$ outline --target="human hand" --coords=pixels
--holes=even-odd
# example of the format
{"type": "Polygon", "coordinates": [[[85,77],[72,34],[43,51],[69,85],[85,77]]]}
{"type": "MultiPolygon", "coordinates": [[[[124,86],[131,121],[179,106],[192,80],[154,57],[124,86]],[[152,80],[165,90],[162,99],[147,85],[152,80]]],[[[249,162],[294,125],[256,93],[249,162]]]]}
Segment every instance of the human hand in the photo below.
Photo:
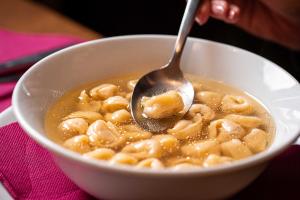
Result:
{"type": "Polygon", "coordinates": [[[267,40],[269,40],[295,50],[300,50],[300,2],[296,0],[223,0],[205,0],[203,4],[198,12],[196,20],[201,25],[206,23],[209,17],[212,17],[224,21],[224,22],[234,24],[252,34],[267,40]]]}

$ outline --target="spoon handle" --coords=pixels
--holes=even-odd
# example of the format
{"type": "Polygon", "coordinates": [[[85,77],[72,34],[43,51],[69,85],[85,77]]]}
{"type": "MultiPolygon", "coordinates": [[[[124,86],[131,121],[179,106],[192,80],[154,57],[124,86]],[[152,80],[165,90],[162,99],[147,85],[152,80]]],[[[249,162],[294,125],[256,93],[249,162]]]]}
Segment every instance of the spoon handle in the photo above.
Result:
{"type": "Polygon", "coordinates": [[[178,67],[179,67],[180,60],[185,44],[187,37],[193,25],[200,3],[204,2],[202,1],[204,0],[188,0],[182,20],[176,41],[173,56],[170,61],[170,63],[173,63],[169,66],[178,67]]]}

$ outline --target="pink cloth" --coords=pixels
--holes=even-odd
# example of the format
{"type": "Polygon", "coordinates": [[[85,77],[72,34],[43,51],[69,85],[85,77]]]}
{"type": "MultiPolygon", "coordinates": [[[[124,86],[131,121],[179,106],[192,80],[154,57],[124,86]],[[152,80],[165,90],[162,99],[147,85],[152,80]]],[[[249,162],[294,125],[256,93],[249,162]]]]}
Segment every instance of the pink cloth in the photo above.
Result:
{"type": "MultiPolygon", "coordinates": [[[[76,37],[70,36],[61,35],[53,34],[37,34],[19,33],[2,29],[0,29],[0,63],[26,56],[34,54],[41,52],[50,50],[77,43],[84,41],[76,37]]],[[[12,82],[10,83],[0,83],[0,112],[7,108],[11,103],[10,97],[12,92],[12,89],[16,83],[12,82]]]]}
{"type": "Polygon", "coordinates": [[[11,97],[13,89],[16,83],[14,82],[8,82],[6,83],[0,83],[0,112],[2,111],[11,105],[11,97]]]}
{"type": "Polygon", "coordinates": [[[0,129],[0,180],[14,199],[31,200],[42,200],[46,199],[61,200],[82,200],[93,199],[89,195],[81,190],[66,177],[59,168],[57,168],[50,154],[46,150],[42,148],[31,139],[27,135],[16,122],[0,129]]]}
{"type": "Polygon", "coordinates": [[[70,44],[78,43],[84,41],[76,37],[53,34],[38,34],[18,33],[6,30],[0,29],[0,63],[10,60],[33,54],[40,52],[49,50],[57,48],[70,44]]]}

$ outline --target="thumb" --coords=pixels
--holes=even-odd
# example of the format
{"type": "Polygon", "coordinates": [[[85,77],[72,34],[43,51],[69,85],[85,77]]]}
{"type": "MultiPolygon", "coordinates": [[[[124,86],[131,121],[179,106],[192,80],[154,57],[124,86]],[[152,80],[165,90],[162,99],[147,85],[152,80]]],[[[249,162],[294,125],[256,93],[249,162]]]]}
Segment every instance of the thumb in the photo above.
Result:
{"type": "Polygon", "coordinates": [[[205,24],[207,21],[210,15],[210,0],[205,0],[202,5],[201,5],[199,9],[196,17],[196,21],[201,25],[205,24]]]}

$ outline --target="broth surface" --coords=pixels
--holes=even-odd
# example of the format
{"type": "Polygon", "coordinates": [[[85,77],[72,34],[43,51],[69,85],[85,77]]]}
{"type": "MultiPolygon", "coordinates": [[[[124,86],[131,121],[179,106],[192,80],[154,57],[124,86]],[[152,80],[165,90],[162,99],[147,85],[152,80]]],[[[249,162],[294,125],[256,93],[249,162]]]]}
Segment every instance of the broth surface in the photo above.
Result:
{"type": "Polygon", "coordinates": [[[47,112],[45,120],[45,129],[48,137],[55,142],[92,159],[105,160],[112,164],[125,164],[137,167],[157,169],[170,168],[174,170],[178,170],[196,167],[210,167],[221,164],[228,164],[236,160],[242,159],[265,150],[272,140],[275,130],[274,122],[267,110],[257,101],[245,92],[220,82],[189,75],[185,75],[193,83],[195,90],[195,101],[188,114],[172,128],[158,134],[148,132],[139,128],[128,115],[129,109],[130,94],[134,85],[134,80],[139,78],[139,75],[128,75],[85,85],[65,93],[47,112]],[[112,84],[115,86],[103,84],[112,84]]]}

